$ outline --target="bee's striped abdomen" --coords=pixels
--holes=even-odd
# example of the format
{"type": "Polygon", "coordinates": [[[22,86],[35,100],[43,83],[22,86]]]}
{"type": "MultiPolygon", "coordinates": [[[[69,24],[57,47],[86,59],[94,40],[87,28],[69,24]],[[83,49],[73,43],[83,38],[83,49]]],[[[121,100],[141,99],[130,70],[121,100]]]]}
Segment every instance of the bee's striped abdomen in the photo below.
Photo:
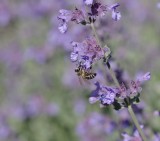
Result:
{"type": "Polygon", "coordinates": [[[95,78],[96,74],[97,73],[88,73],[85,77],[85,79],[91,79],[95,78]]]}

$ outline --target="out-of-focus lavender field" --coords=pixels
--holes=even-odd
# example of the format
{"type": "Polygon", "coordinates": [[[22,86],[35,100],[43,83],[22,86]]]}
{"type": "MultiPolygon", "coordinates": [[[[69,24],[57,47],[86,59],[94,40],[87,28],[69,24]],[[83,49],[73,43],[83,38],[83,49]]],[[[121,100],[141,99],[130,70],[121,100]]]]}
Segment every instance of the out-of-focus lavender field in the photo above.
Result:
{"type": "MultiPolygon", "coordinates": [[[[74,24],[70,24],[68,32],[62,35],[58,30],[58,22],[57,18],[60,9],[72,9],[76,7],[80,8],[83,0],[0,0],[0,141],[123,141],[121,134],[124,131],[131,135],[134,128],[130,117],[125,109],[117,112],[111,107],[103,108],[99,108],[98,104],[91,105],[88,101],[89,96],[95,85],[90,84],[80,85],[78,78],[74,71],[75,67],[70,61],[71,41],[81,41],[91,34],[89,27],[74,24]]],[[[113,53],[114,58],[120,66],[126,71],[130,78],[133,78],[140,73],[150,71],[152,76],[150,81],[143,86],[143,91],[141,95],[142,102],[134,107],[139,122],[144,125],[144,130],[148,137],[154,138],[154,134],[160,133],[160,100],[160,6],[158,7],[159,0],[152,0],[148,1],[144,0],[120,0],[116,1],[106,0],[102,2],[109,5],[117,1],[120,5],[119,9],[122,15],[121,21],[113,22],[109,15],[99,21],[96,26],[103,43],[107,42],[113,53]]]]}

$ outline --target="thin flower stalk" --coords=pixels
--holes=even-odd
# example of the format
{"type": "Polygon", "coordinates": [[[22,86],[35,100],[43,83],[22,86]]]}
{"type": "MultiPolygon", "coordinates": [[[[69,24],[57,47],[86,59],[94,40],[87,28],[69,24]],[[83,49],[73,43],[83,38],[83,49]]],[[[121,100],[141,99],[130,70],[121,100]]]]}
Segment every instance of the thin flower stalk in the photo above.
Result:
{"type": "MultiPolygon", "coordinates": [[[[139,124],[135,114],[130,104],[127,109],[128,109],[130,115],[138,131],[143,140],[143,141],[147,141],[147,139],[144,134],[140,126],[140,124],[139,124]]],[[[117,87],[120,87],[120,85],[118,81],[114,72],[111,67],[108,67],[110,71],[109,71],[112,78],[117,87]]],[[[94,26],[94,23],[91,23],[91,26],[94,34],[96,38],[98,43],[101,44],[97,34],[96,30],[94,26]]]]}
{"type": "Polygon", "coordinates": [[[137,129],[143,140],[143,141],[147,141],[147,139],[144,134],[139,124],[137,119],[131,106],[132,105],[128,106],[128,110],[135,125],[137,129]]]}

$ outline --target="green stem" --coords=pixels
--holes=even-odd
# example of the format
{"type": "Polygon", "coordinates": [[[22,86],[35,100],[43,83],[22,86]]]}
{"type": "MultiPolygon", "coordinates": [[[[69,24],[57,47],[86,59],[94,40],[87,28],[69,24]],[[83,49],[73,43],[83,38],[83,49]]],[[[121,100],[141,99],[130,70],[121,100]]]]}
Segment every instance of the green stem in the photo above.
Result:
{"type": "MultiPolygon", "coordinates": [[[[131,106],[132,105],[128,106],[128,110],[133,121],[139,133],[143,140],[143,141],[147,141],[147,140],[141,128],[140,127],[140,126],[137,119],[131,106]]],[[[120,87],[120,85],[116,77],[115,72],[111,69],[113,68],[109,68],[109,71],[113,80],[117,87],[120,87]]],[[[101,46],[99,47],[103,47],[101,45],[100,38],[99,40],[98,35],[94,26],[94,23],[91,23],[91,27],[97,41],[97,43],[101,46]]]]}
{"type": "Polygon", "coordinates": [[[131,106],[132,105],[128,106],[128,110],[136,127],[139,133],[143,140],[143,141],[147,141],[147,140],[139,124],[137,119],[131,106]]]}

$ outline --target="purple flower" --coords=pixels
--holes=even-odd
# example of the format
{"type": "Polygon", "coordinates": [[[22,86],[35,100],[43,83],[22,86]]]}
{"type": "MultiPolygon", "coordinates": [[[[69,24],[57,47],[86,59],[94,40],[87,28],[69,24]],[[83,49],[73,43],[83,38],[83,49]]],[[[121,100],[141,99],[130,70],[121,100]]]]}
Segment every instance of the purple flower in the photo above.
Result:
{"type": "Polygon", "coordinates": [[[112,11],[112,19],[116,20],[114,21],[119,21],[121,18],[121,13],[117,11],[113,10],[112,11]]]}
{"type": "Polygon", "coordinates": [[[91,7],[91,11],[90,15],[93,16],[100,16],[98,15],[103,16],[104,16],[106,11],[107,11],[108,6],[107,5],[103,5],[100,3],[94,3],[91,7]]]}
{"type": "Polygon", "coordinates": [[[105,93],[104,91],[104,93],[100,95],[100,100],[102,105],[107,105],[105,104],[109,105],[113,103],[114,101],[115,95],[114,91],[113,93],[105,91],[107,92],[105,93]]]}
{"type": "Polygon", "coordinates": [[[145,81],[150,79],[150,73],[147,73],[140,77],[139,78],[139,79],[135,81],[131,80],[128,86],[123,83],[119,86],[121,87],[110,87],[102,85],[98,82],[95,83],[96,87],[96,88],[92,93],[89,99],[89,102],[92,104],[98,101],[100,101],[100,105],[101,107],[113,104],[114,108],[117,110],[121,109],[122,107],[126,107],[131,104],[136,103],[140,102],[139,101],[140,92],[142,91],[140,80],[145,81]]]}
{"type": "Polygon", "coordinates": [[[120,88],[116,88],[120,91],[118,91],[119,97],[123,99],[124,98],[128,96],[130,97],[134,97],[135,96],[142,91],[141,85],[146,81],[150,79],[151,75],[150,76],[150,72],[149,72],[145,73],[146,74],[140,76],[135,80],[131,80],[129,84],[129,87],[126,88],[126,87],[123,83],[120,88]]]}
{"type": "Polygon", "coordinates": [[[137,80],[137,82],[141,83],[141,84],[145,82],[146,81],[150,80],[151,76],[151,74],[152,73],[148,72],[144,74],[143,75],[138,77],[137,80]]]}
{"type": "Polygon", "coordinates": [[[120,6],[118,3],[114,4],[110,6],[101,4],[102,3],[94,2],[96,3],[92,4],[91,9],[91,13],[88,14],[91,16],[101,16],[101,17],[105,15],[108,10],[112,12],[112,19],[114,19],[116,21],[120,20],[121,16],[121,14],[118,10],[117,12],[117,7],[120,6]]]}
{"type": "Polygon", "coordinates": [[[117,12],[117,7],[119,7],[121,5],[117,3],[112,5],[108,8],[108,9],[112,11],[112,19],[116,20],[114,21],[119,21],[121,18],[121,14],[118,10],[117,12]]]}
{"type": "Polygon", "coordinates": [[[91,96],[89,99],[89,101],[92,105],[93,104],[99,100],[98,97],[99,95],[98,94],[100,90],[101,86],[100,88],[100,83],[98,82],[95,83],[96,87],[96,90],[92,91],[91,96]]]}
{"type": "Polygon", "coordinates": [[[83,0],[86,5],[91,5],[93,2],[93,0],[83,0]]]}
{"type": "Polygon", "coordinates": [[[134,82],[136,81],[131,80],[130,85],[130,95],[134,95],[132,96],[136,95],[136,94],[141,92],[142,90],[142,89],[139,84],[139,83],[134,82]]]}
{"type": "Polygon", "coordinates": [[[91,59],[87,56],[82,56],[82,58],[80,62],[83,64],[83,68],[88,69],[90,69],[92,64],[92,63],[91,59]]]}
{"type": "Polygon", "coordinates": [[[130,89],[130,95],[133,96],[137,95],[138,92],[139,94],[142,90],[141,86],[144,82],[149,80],[151,77],[151,76],[150,72],[148,72],[138,77],[135,81],[131,80],[130,83],[129,87],[130,89]]]}
{"type": "Polygon", "coordinates": [[[60,21],[59,27],[58,28],[61,33],[65,33],[67,30],[67,22],[69,22],[71,20],[72,16],[72,12],[68,10],[61,9],[59,12],[59,14],[58,18],[60,21]]]}
{"type": "Polygon", "coordinates": [[[117,21],[120,20],[121,16],[120,11],[119,13],[116,9],[119,5],[120,4],[115,4],[110,6],[104,5],[98,2],[94,2],[93,4],[93,0],[84,0],[84,3],[87,5],[92,5],[87,8],[89,9],[90,7],[90,11],[88,14],[88,11],[84,11],[87,13],[83,13],[83,11],[76,8],[73,10],[72,11],[63,9],[59,10],[59,14],[58,19],[60,22],[59,27],[58,27],[61,33],[65,33],[67,30],[67,23],[71,21],[73,21],[77,23],[77,24],[81,23],[81,24],[85,25],[91,22],[95,22],[96,18],[96,16],[101,16],[101,17],[105,15],[108,10],[111,10],[112,12],[112,18],[117,21]],[[84,20],[86,19],[89,19],[89,21],[84,20]]]}
{"type": "Polygon", "coordinates": [[[72,59],[70,60],[74,62],[78,60],[78,52],[71,52],[70,58],[72,59]]]}
{"type": "Polygon", "coordinates": [[[65,33],[66,32],[68,28],[67,23],[62,21],[61,23],[60,23],[58,28],[61,33],[65,33]]]}
{"type": "Polygon", "coordinates": [[[93,37],[88,37],[90,38],[86,38],[83,42],[80,43],[76,42],[71,42],[73,49],[73,51],[71,53],[71,59],[73,62],[77,61],[81,63],[83,66],[84,64],[84,68],[90,68],[93,62],[94,63],[96,62],[108,54],[109,51],[110,53],[110,51],[107,47],[101,48],[98,44],[95,38],[93,37]]]}
{"type": "Polygon", "coordinates": [[[63,9],[59,10],[59,14],[58,18],[59,20],[63,20],[65,22],[69,22],[72,18],[73,14],[72,16],[73,13],[71,12],[73,11],[63,9]]]}
{"type": "Polygon", "coordinates": [[[84,21],[85,21],[85,19],[84,15],[82,11],[76,8],[72,13],[72,16],[71,21],[75,21],[76,23],[80,23],[84,21]]]}
{"type": "Polygon", "coordinates": [[[116,89],[106,86],[100,85],[99,82],[96,82],[95,84],[96,86],[96,90],[93,91],[90,98],[89,97],[89,102],[92,104],[98,101],[100,101],[101,105],[100,103],[100,106],[104,106],[109,105],[113,103],[116,96],[116,89]]]}
{"type": "Polygon", "coordinates": [[[129,91],[128,90],[124,84],[123,82],[120,87],[121,88],[117,88],[118,92],[118,95],[117,96],[122,99],[126,98],[129,94],[129,91]]]}
{"type": "Polygon", "coordinates": [[[67,23],[70,21],[75,21],[76,23],[80,23],[84,21],[85,21],[85,19],[84,15],[82,11],[76,8],[74,11],[67,10],[63,9],[59,10],[59,13],[58,20],[60,20],[60,23],[58,29],[59,29],[61,33],[65,33],[67,30],[67,26],[68,28],[67,23]]]}
{"type": "Polygon", "coordinates": [[[98,12],[101,17],[105,15],[105,13],[107,10],[107,5],[100,5],[98,9],[97,10],[98,12]]]}
{"type": "Polygon", "coordinates": [[[116,3],[112,5],[109,7],[109,9],[113,10],[117,10],[115,9],[121,5],[118,3],[116,3]]]}

